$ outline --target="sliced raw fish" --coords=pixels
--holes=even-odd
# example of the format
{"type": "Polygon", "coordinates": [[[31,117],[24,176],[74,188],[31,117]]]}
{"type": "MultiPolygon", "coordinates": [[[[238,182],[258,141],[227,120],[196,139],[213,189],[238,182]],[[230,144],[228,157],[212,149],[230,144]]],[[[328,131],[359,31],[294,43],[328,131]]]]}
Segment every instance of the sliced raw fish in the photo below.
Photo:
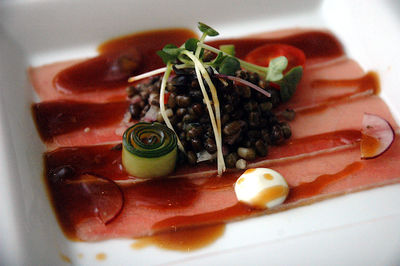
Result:
{"type": "Polygon", "coordinates": [[[250,216],[279,211],[317,201],[329,197],[393,183],[400,182],[400,170],[397,166],[400,156],[400,141],[397,139],[390,150],[382,156],[372,160],[361,160],[359,146],[354,146],[344,151],[339,151],[287,163],[278,163],[270,167],[283,174],[291,188],[289,197],[284,204],[277,208],[264,211],[256,210],[239,204],[234,193],[233,184],[242,172],[233,173],[221,178],[200,178],[192,180],[185,178],[154,180],[140,184],[120,185],[124,195],[124,207],[121,213],[111,222],[106,224],[92,212],[87,210],[94,203],[87,203],[83,199],[88,196],[83,193],[74,195],[68,202],[61,199],[70,195],[75,186],[81,186],[80,182],[65,184],[66,181],[61,182],[50,182],[51,189],[59,217],[66,232],[69,236],[86,241],[97,241],[111,238],[130,237],[138,237],[153,234],[160,231],[167,231],[182,227],[217,223],[240,219],[250,216]],[[76,202],[80,202],[81,208],[74,207],[76,202]],[[62,200],[62,205],[58,204],[62,200]]]}
{"type": "MultiPolygon", "coordinates": [[[[88,172],[107,177],[116,181],[136,182],[140,180],[127,174],[122,165],[120,146],[122,144],[108,144],[106,145],[80,146],[59,148],[53,151],[47,152],[45,156],[46,167],[48,172],[53,172],[57,169],[67,166],[72,167],[77,174],[88,172]]],[[[285,145],[272,147],[269,155],[249,163],[249,167],[263,167],[286,161],[297,160],[304,157],[314,156],[316,154],[329,152],[333,150],[347,148],[358,143],[361,137],[360,131],[354,130],[339,131],[316,135],[300,139],[293,139],[285,145]]],[[[217,174],[215,164],[202,163],[195,168],[186,165],[178,167],[174,173],[169,176],[171,178],[177,178],[182,177],[194,179],[197,178],[213,177],[217,174]]]]}
{"type": "Polygon", "coordinates": [[[380,116],[389,121],[389,123],[396,127],[396,123],[388,107],[380,97],[373,95],[340,103],[323,106],[317,108],[296,113],[296,118],[290,123],[292,130],[292,138],[300,138],[312,135],[335,131],[351,129],[361,130],[364,112],[372,113],[380,116]]]}
{"type": "Polygon", "coordinates": [[[61,146],[69,146],[92,145],[102,143],[117,142],[121,141],[123,132],[129,125],[129,115],[126,123],[124,117],[129,114],[128,110],[129,102],[90,103],[82,102],[59,100],[61,101],[54,101],[38,103],[33,105],[33,114],[36,120],[37,127],[40,135],[47,145],[49,150],[61,146]]]}

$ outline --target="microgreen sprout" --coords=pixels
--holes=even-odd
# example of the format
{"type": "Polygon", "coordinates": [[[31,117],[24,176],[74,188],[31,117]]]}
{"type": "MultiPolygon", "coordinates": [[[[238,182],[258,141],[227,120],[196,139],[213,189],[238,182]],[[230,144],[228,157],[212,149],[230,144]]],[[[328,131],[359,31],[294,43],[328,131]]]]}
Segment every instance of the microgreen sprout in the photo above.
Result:
{"type": "MultiPolygon", "coordinates": [[[[173,69],[194,68],[204,99],[210,118],[215,138],[217,149],[217,160],[218,174],[220,175],[226,170],[222,150],[222,141],[221,118],[219,102],[216,88],[211,79],[206,69],[209,67],[217,71],[217,77],[221,79],[227,79],[247,85],[252,88],[269,97],[269,93],[258,86],[236,77],[234,73],[242,68],[258,74],[268,82],[273,82],[280,86],[280,94],[282,101],[286,101],[291,98],[302,75],[303,70],[301,66],[294,67],[285,74],[282,72],[287,68],[288,62],[287,58],[283,56],[278,57],[271,60],[268,67],[258,66],[239,59],[235,57],[235,47],[232,45],[221,45],[219,49],[203,43],[207,36],[216,36],[220,34],[211,27],[199,21],[198,28],[202,33],[201,39],[191,38],[179,47],[172,44],[167,44],[157,53],[166,65],[166,67],[154,70],[129,79],[130,82],[149,77],[156,74],[164,73],[160,90],[160,112],[166,124],[170,129],[174,130],[172,125],[165,111],[165,105],[164,98],[167,82],[173,69]],[[216,54],[215,58],[207,63],[203,61],[204,50],[210,51],[216,54]],[[204,81],[205,81],[211,94],[212,102],[209,98],[207,90],[204,81]]],[[[178,146],[181,151],[185,152],[184,148],[178,138],[178,146]]]]}

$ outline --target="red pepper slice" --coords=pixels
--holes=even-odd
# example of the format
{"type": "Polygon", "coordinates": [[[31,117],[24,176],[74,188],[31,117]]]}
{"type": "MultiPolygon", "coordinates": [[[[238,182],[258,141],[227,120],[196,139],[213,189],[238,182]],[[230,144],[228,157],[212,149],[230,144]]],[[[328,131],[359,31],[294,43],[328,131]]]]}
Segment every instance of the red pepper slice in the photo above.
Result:
{"type": "Polygon", "coordinates": [[[288,60],[288,65],[284,72],[285,73],[294,67],[298,66],[302,66],[304,69],[306,59],[305,55],[303,51],[293,46],[284,44],[266,44],[255,49],[246,55],[245,61],[261,66],[268,67],[270,60],[277,57],[281,56],[285,56],[288,60]]]}
{"type": "Polygon", "coordinates": [[[171,93],[169,92],[168,92],[164,94],[164,104],[167,104],[169,99],[169,97],[171,93]]]}

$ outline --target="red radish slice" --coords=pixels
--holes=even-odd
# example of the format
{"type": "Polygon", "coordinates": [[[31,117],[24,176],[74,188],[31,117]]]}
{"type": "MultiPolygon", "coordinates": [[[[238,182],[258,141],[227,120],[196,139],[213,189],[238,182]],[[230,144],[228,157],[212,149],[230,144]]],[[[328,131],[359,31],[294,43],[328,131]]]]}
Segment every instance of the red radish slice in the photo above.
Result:
{"type": "Polygon", "coordinates": [[[244,85],[248,86],[254,89],[264,95],[268,97],[271,97],[271,94],[258,86],[254,84],[243,79],[239,78],[235,76],[224,75],[222,74],[218,74],[215,76],[222,78],[230,79],[230,80],[238,82],[243,84],[244,85]]]}
{"type": "Polygon", "coordinates": [[[115,182],[108,178],[97,175],[91,173],[87,173],[80,176],[83,180],[80,185],[80,188],[90,204],[94,215],[98,217],[105,225],[109,224],[112,221],[120,214],[123,208],[124,204],[124,197],[123,193],[121,189],[115,182]]]}
{"type": "Polygon", "coordinates": [[[377,115],[366,113],[364,113],[362,128],[361,149],[361,159],[372,159],[377,157],[381,155],[390,148],[393,142],[395,137],[395,133],[392,127],[388,121],[377,115]]]}

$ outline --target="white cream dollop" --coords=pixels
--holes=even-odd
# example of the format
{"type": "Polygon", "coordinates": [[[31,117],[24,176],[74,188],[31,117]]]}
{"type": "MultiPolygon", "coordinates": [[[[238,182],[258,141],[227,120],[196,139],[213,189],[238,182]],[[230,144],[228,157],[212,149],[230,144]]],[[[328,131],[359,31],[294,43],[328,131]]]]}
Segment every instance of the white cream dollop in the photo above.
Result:
{"type": "Polygon", "coordinates": [[[239,201],[256,208],[271,208],[283,203],[289,192],[288,184],[281,174],[269,168],[256,168],[246,170],[237,180],[235,184],[235,190],[236,196],[239,201]]]}

